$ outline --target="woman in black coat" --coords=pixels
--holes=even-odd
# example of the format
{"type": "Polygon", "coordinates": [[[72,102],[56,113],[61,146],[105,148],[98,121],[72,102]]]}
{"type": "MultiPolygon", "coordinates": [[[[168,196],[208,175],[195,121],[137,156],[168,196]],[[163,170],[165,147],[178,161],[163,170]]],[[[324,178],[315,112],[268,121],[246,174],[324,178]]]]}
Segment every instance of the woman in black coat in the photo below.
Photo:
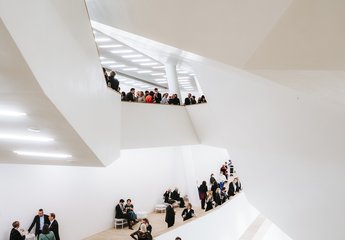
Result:
{"type": "Polygon", "coordinates": [[[206,181],[203,181],[201,185],[200,185],[198,189],[199,193],[199,197],[201,201],[201,208],[204,209],[205,209],[205,203],[207,195],[208,187],[207,189],[206,181]]]}
{"type": "Polygon", "coordinates": [[[192,208],[192,204],[190,203],[188,203],[186,208],[183,210],[182,215],[183,221],[185,221],[195,216],[194,211],[192,208]]]}
{"type": "Polygon", "coordinates": [[[173,208],[172,204],[169,204],[166,209],[166,211],[165,222],[168,224],[168,228],[174,225],[175,219],[175,210],[173,208]]]}

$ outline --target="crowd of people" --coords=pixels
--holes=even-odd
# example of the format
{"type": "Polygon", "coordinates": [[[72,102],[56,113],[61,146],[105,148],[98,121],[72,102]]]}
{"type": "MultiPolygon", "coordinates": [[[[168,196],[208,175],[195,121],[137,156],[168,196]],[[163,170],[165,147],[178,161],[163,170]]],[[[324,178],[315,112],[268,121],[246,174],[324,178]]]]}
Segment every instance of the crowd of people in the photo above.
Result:
{"type": "Polygon", "coordinates": [[[38,213],[34,218],[32,223],[26,232],[24,229],[20,229],[20,222],[15,220],[12,224],[13,229],[12,227],[10,234],[10,240],[25,240],[29,233],[30,235],[31,230],[35,227],[35,231],[34,233],[38,240],[60,240],[59,231],[59,225],[56,219],[55,218],[55,213],[51,213],[48,215],[44,214],[44,213],[43,209],[39,209],[38,213]]]}
{"type": "Polygon", "coordinates": [[[115,78],[117,72],[113,71],[107,72],[106,68],[102,68],[107,86],[115,90],[116,91],[121,93],[121,101],[133,102],[144,103],[169,104],[174,105],[190,105],[203,103],[207,103],[205,96],[203,95],[197,99],[190,92],[182,104],[176,93],[169,95],[169,93],[165,93],[161,94],[156,87],[153,91],[146,90],[145,92],[141,91],[135,91],[135,88],[131,88],[129,92],[127,93],[123,91],[121,92],[118,79],[115,78]]]}
{"type": "MultiPolygon", "coordinates": [[[[230,159],[229,162],[225,162],[220,168],[217,179],[213,173],[210,175],[209,184],[204,180],[198,188],[199,197],[201,201],[201,208],[206,212],[216,207],[221,205],[234,196],[242,190],[242,185],[237,176],[234,177],[234,168],[230,159]]],[[[196,216],[195,212],[190,202],[185,203],[185,199],[181,195],[177,187],[173,191],[169,188],[163,194],[164,203],[166,204],[165,213],[165,220],[168,228],[172,227],[175,223],[176,207],[184,208],[181,215],[183,222],[196,216]]],[[[126,205],[124,200],[121,198],[115,209],[115,218],[120,219],[127,219],[129,229],[133,230],[133,225],[138,222],[131,199],[127,199],[126,205]]],[[[133,232],[130,236],[134,239],[141,240],[148,240],[152,239],[152,227],[147,218],[143,218],[137,231],[133,232]]],[[[182,239],[178,237],[175,239],[182,239]]]]}
{"type": "Polygon", "coordinates": [[[231,198],[230,197],[234,196],[242,190],[242,186],[240,181],[238,177],[235,177],[232,181],[228,183],[229,176],[233,176],[233,166],[231,160],[229,160],[229,163],[225,162],[220,169],[218,180],[217,181],[213,173],[210,176],[209,183],[208,187],[206,181],[203,181],[201,185],[198,187],[199,197],[201,201],[201,208],[208,211],[216,207],[221,205],[231,198]]]}

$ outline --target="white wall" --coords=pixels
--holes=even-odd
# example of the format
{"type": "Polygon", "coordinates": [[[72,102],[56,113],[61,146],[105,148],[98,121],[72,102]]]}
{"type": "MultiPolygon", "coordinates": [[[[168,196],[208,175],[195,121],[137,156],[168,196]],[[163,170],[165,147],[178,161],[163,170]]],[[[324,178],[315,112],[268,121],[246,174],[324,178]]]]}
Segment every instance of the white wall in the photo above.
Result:
{"type": "Polygon", "coordinates": [[[106,87],[93,34],[84,0],[78,0],[70,2],[37,0],[33,2],[11,1],[0,1],[0,14],[4,23],[43,91],[104,165],[110,164],[119,157],[120,147],[120,96],[115,94],[106,87]]]}
{"type": "Polygon", "coordinates": [[[292,90],[259,77],[213,62],[205,60],[202,64],[193,64],[194,70],[208,100],[208,104],[200,105],[187,108],[202,144],[207,144],[227,148],[232,158],[236,160],[236,165],[241,174],[242,181],[245,185],[246,193],[249,200],[255,207],[277,225],[293,239],[345,239],[342,215],[338,212],[345,212],[344,202],[345,198],[345,191],[342,185],[345,180],[343,172],[345,149],[343,140],[345,136],[345,113],[342,105],[333,104],[292,90]]]}
{"type": "Polygon", "coordinates": [[[130,148],[156,147],[165,146],[176,146],[198,144],[199,141],[185,107],[172,105],[148,104],[133,103],[127,102],[122,102],[122,125],[121,144],[123,149],[130,148]]]}
{"type": "Polygon", "coordinates": [[[62,239],[81,239],[112,227],[115,205],[120,198],[131,198],[136,210],[152,211],[157,203],[163,202],[163,193],[168,188],[179,187],[182,194],[192,195],[197,193],[195,179],[190,177],[190,169],[186,171],[181,165],[197,162],[200,158],[193,159],[197,151],[202,157],[202,161],[208,161],[209,165],[204,164],[203,168],[212,168],[215,163],[214,154],[219,155],[217,148],[210,151],[209,147],[197,146],[190,147],[174,147],[122,150],[121,158],[106,168],[21,165],[2,164],[0,168],[0,187],[1,191],[0,206],[0,239],[7,239],[13,221],[18,220],[22,223],[22,227],[27,229],[38,209],[43,208],[47,213],[55,212],[60,225],[62,239]],[[189,150],[190,154],[185,155],[189,150]]]}
{"type": "Polygon", "coordinates": [[[243,192],[237,196],[237,197],[223,205],[221,208],[217,208],[201,218],[198,218],[186,224],[172,230],[155,238],[157,240],[171,240],[178,236],[184,240],[189,239],[207,240],[214,239],[221,240],[234,239],[238,239],[256,218],[259,212],[248,202],[243,192]]]}

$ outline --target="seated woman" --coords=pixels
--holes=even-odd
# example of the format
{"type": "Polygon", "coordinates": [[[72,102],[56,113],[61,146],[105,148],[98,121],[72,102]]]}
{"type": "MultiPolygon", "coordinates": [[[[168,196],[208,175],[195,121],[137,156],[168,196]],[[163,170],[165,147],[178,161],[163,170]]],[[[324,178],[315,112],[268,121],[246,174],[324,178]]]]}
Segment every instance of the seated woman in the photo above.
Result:
{"type": "Polygon", "coordinates": [[[132,223],[133,225],[136,221],[137,223],[137,217],[134,211],[134,207],[131,201],[131,199],[127,199],[127,201],[124,207],[125,212],[127,213],[129,217],[129,221],[133,222],[132,223]]]}
{"type": "Polygon", "coordinates": [[[207,192],[206,204],[206,208],[205,211],[209,211],[209,210],[213,209],[213,194],[211,190],[207,192]]]}
{"type": "Polygon", "coordinates": [[[44,224],[43,227],[42,232],[39,236],[38,240],[56,240],[54,233],[51,231],[49,231],[49,226],[48,224],[44,224]]]}
{"type": "Polygon", "coordinates": [[[164,202],[167,203],[171,204],[175,202],[172,198],[171,195],[172,197],[171,189],[169,189],[163,194],[164,198],[164,202]]]}
{"type": "Polygon", "coordinates": [[[176,201],[180,202],[179,206],[180,208],[184,208],[185,206],[185,205],[184,201],[182,197],[180,197],[180,192],[179,194],[178,188],[175,188],[171,195],[171,198],[176,201]]]}
{"type": "Polygon", "coordinates": [[[183,221],[187,220],[195,216],[194,211],[192,208],[192,204],[190,203],[188,203],[186,208],[183,210],[182,215],[183,221]]]}
{"type": "Polygon", "coordinates": [[[216,206],[218,206],[222,204],[221,193],[220,188],[217,188],[215,193],[214,196],[214,201],[216,204],[216,206]]]}
{"type": "Polygon", "coordinates": [[[152,233],[152,227],[149,223],[148,219],[147,218],[143,218],[138,230],[131,234],[130,235],[133,239],[138,240],[151,240],[152,238],[151,231],[152,233]]]}

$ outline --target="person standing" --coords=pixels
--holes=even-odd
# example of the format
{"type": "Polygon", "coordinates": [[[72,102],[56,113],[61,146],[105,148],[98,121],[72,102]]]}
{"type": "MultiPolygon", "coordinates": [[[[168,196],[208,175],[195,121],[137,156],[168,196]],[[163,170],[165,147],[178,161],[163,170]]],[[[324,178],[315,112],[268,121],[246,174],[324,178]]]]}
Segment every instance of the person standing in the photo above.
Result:
{"type": "Polygon", "coordinates": [[[159,94],[158,88],[155,88],[154,90],[155,96],[154,94],[155,98],[154,96],[154,102],[156,103],[160,103],[162,99],[162,96],[160,92],[159,94]]]}
{"type": "Polygon", "coordinates": [[[115,77],[116,73],[113,71],[111,71],[109,76],[108,79],[108,87],[111,87],[113,90],[118,91],[119,91],[119,82],[115,77]]]}
{"type": "Polygon", "coordinates": [[[28,230],[29,234],[30,232],[35,225],[35,236],[38,236],[42,231],[44,224],[48,224],[49,227],[49,220],[48,215],[45,215],[43,209],[39,209],[38,213],[34,218],[32,223],[28,230]]]}
{"type": "Polygon", "coordinates": [[[59,233],[59,226],[57,220],[55,218],[55,213],[50,213],[49,216],[50,225],[49,226],[49,230],[53,232],[55,236],[56,240],[60,240],[59,233]]]}
{"type": "Polygon", "coordinates": [[[19,221],[15,221],[12,223],[12,227],[13,227],[10,234],[10,240],[24,240],[25,238],[24,234],[23,236],[19,229],[20,224],[19,221]]]}
{"type": "Polygon", "coordinates": [[[184,99],[186,100],[185,101],[184,105],[191,105],[192,103],[192,97],[191,93],[188,93],[188,97],[184,99]]]}
{"type": "Polygon", "coordinates": [[[168,225],[168,228],[173,226],[175,222],[175,210],[173,208],[172,204],[169,204],[166,209],[166,212],[165,221],[168,225]]]}
{"type": "Polygon", "coordinates": [[[199,197],[201,201],[201,208],[204,209],[205,209],[205,202],[207,194],[208,189],[207,186],[206,181],[203,181],[201,185],[200,185],[198,189],[199,191],[199,197]]]}

